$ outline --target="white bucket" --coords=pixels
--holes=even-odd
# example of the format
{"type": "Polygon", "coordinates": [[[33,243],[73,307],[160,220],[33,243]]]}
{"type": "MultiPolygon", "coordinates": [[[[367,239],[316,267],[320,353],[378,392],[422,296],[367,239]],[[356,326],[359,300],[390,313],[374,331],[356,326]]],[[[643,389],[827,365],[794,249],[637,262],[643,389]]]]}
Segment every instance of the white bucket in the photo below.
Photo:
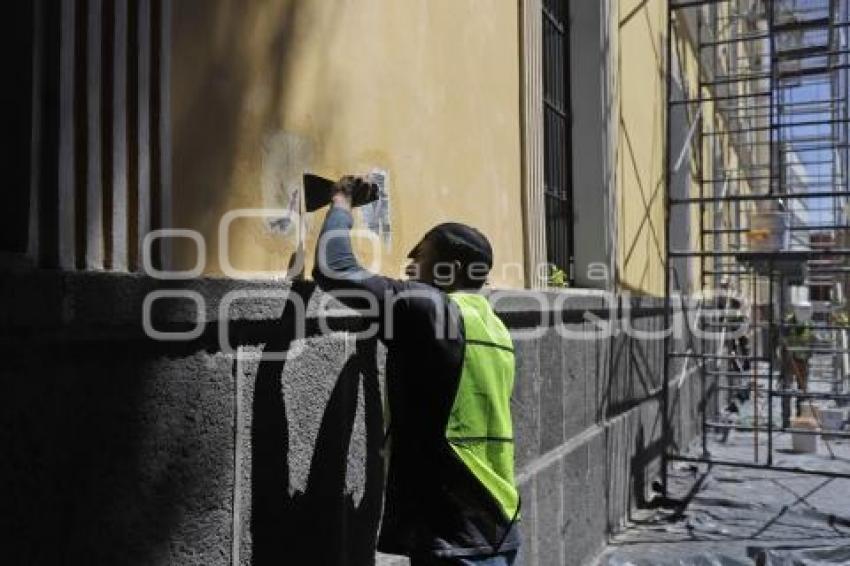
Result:
{"type": "MultiPolygon", "coordinates": [[[[792,447],[795,452],[802,453],[816,453],[818,450],[818,435],[794,432],[792,435],[792,447]]],[[[810,431],[818,431],[818,422],[812,417],[795,417],[791,419],[791,428],[796,429],[810,431]]]]}
{"type": "Polygon", "coordinates": [[[749,227],[746,233],[749,251],[760,251],[769,252],[789,249],[789,233],[790,216],[788,212],[768,211],[770,212],[758,211],[752,213],[749,217],[749,227]]]}

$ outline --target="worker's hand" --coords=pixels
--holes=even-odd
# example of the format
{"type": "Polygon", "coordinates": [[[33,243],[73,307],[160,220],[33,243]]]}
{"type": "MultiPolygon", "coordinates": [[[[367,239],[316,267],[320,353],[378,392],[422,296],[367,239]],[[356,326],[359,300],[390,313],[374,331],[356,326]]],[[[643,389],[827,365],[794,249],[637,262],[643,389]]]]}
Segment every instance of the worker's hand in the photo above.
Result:
{"type": "Polygon", "coordinates": [[[354,206],[360,206],[378,199],[378,188],[376,184],[367,177],[346,175],[339,179],[332,189],[332,200],[335,206],[345,208],[349,210],[354,206]]]}

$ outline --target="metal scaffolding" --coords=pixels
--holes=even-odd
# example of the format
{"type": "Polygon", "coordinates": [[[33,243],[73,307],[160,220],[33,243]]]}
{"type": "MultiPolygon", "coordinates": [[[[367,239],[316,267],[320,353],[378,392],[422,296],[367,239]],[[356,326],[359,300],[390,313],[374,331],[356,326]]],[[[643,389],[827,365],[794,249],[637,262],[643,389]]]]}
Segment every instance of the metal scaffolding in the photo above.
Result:
{"type": "Polygon", "coordinates": [[[687,328],[685,335],[667,337],[663,401],[667,459],[850,477],[850,465],[836,469],[833,445],[850,437],[845,427],[850,399],[850,351],[846,297],[850,272],[850,100],[850,0],[672,0],[668,1],[666,159],[666,328],[687,328]],[[702,453],[694,455],[670,437],[678,393],[669,383],[676,373],[699,372],[702,453]],[[831,465],[793,464],[792,448],[803,451],[806,438],[822,439],[831,465]],[[730,433],[753,444],[746,457],[721,459],[714,448],[728,441],[730,433]]]}

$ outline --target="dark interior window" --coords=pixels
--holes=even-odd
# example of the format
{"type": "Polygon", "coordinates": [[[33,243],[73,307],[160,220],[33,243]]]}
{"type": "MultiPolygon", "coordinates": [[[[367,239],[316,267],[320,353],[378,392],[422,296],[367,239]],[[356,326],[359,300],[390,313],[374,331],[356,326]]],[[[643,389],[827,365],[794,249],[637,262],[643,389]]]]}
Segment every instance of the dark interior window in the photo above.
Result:
{"type": "Polygon", "coordinates": [[[571,160],[570,142],[571,136],[569,77],[569,34],[567,0],[545,0],[543,7],[543,44],[544,180],[547,247],[547,261],[572,275],[572,253],[571,160]]]}

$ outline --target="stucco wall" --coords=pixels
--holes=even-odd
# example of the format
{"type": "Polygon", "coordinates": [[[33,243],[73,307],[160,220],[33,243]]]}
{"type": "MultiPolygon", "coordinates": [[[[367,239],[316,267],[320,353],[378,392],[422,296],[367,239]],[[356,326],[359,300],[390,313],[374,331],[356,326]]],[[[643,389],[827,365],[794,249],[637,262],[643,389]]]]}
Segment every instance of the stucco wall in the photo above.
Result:
{"type": "MultiPolygon", "coordinates": [[[[320,297],[309,284],[293,290],[308,303],[304,336],[296,336],[293,314],[281,297],[233,302],[228,323],[219,320],[219,306],[230,290],[288,291],[270,284],[237,285],[223,280],[191,281],[182,286],[205,297],[206,330],[193,341],[165,343],[146,340],[139,325],[143,296],[161,286],[144,277],[45,273],[4,277],[0,310],[4,363],[0,370],[0,479],[6,490],[3,518],[7,561],[17,564],[59,563],[172,565],[279,564],[371,564],[382,500],[382,348],[372,341],[355,339],[364,321],[345,312],[327,318],[316,311],[320,297]],[[259,358],[258,353],[303,348],[290,362],[259,358]],[[223,354],[219,335],[224,329],[240,356],[223,354]],[[335,333],[320,333],[323,320],[335,333]]],[[[570,332],[592,330],[586,311],[605,318],[605,302],[600,294],[572,292],[557,312],[541,311],[528,294],[502,300],[499,312],[514,333],[542,328],[538,338],[516,341],[518,372],[513,402],[519,479],[523,491],[526,564],[580,564],[589,560],[647,492],[662,448],[658,392],[662,382],[662,343],[619,335],[582,340],[562,337],[552,323],[559,319],[570,332]]],[[[682,446],[698,432],[696,380],[680,376],[675,366],[671,440],[682,446]]],[[[162,301],[153,311],[157,329],[176,331],[193,327],[194,308],[186,302],[162,301]]],[[[644,299],[631,309],[630,323],[639,330],[660,329],[662,317],[657,303],[644,299]]],[[[623,320],[625,304],[615,304],[615,320],[623,320]]]]}
{"type": "MultiPolygon", "coordinates": [[[[380,252],[382,272],[398,274],[406,254],[427,228],[441,221],[458,220],[477,226],[490,237],[497,252],[493,285],[513,287],[523,286],[523,246],[520,169],[518,8],[515,2],[499,0],[433,0],[411,3],[394,0],[245,2],[238,0],[182,0],[173,3],[172,53],[173,181],[175,227],[198,230],[207,242],[206,273],[220,273],[218,222],[231,209],[283,206],[305,170],[334,176],[351,172],[367,172],[374,167],[389,171],[393,241],[380,252]]],[[[278,270],[286,266],[295,246],[293,236],[283,236],[264,221],[245,219],[234,222],[229,240],[233,267],[248,270],[278,270]]],[[[178,266],[192,265],[196,254],[188,240],[174,242],[178,266]]],[[[312,249],[320,218],[308,219],[308,249],[312,249]]]]}
{"type": "MultiPolygon", "coordinates": [[[[743,177],[734,173],[742,165],[742,158],[729,136],[723,134],[731,128],[727,119],[710,100],[702,104],[676,104],[668,111],[666,100],[667,3],[660,0],[617,2],[611,25],[616,31],[616,100],[611,121],[619,124],[616,148],[617,240],[617,261],[621,282],[626,288],[660,296],[664,290],[665,239],[664,224],[665,189],[674,198],[719,196],[723,190],[724,171],[732,179],[743,177]],[[670,187],[664,188],[666,119],[670,119],[670,187]],[[696,119],[701,122],[691,129],[696,119]]],[[[703,22],[709,21],[709,5],[680,11],[673,25],[672,60],[669,65],[672,101],[712,97],[711,91],[699,84],[712,81],[712,52],[704,48],[701,64],[695,47],[697,10],[703,10],[703,22]]],[[[726,241],[708,234],[700,241],[700,223],[709,230],[715,222],[732,221],[733,207],[708,205],[671,206],[671,250],[717,249],[726,241]]],[[[700,288],[700,262],[692,258],[681,258],[672,262],[677,278],[670,283],[674,289],[700,288]]],[[[750,188],[745,181],[731,181],[727,194],[750,192],[750,188]]],[[[711,258],[705,260],[705,269],[711,270],[711,258]]],[[[729,73],[726,69],[719,69],[720,77],[729,73]]],[[[720,5],[720,19],[726,18],[720,5]]],[[[713,58],[721,62],[722,56],[715,54],[713,58]]]]}
{"type": "Polygon", "coordinates": [[[664,204],[664,144],[666,107],[665,98],[665,63],[667,2],[660,0],[622,0],[614,3],[611,26],[618,31],[616,61],[617,89],[618,95],[612,122],[619,124],[616,155],[617,201],[617,264],[620,271],[620,281],[627,288],[659,296],[664,292],[665,263],[664,204]]]}

